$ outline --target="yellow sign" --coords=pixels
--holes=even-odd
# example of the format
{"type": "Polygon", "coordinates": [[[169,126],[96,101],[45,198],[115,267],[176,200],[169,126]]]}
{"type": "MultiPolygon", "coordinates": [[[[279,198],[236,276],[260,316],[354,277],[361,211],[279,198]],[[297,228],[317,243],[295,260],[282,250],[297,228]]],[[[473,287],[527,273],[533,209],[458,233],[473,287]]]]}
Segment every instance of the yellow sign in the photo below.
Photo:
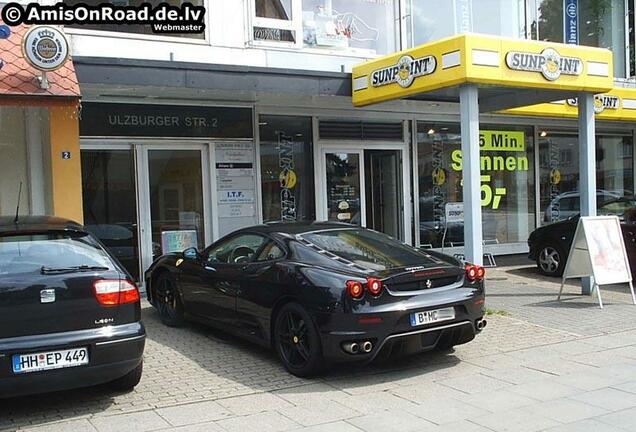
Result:
{"type": "Polygon", "coordinates": [[[514,151],[525,152],[525,133],[522,131],[501,131],[481,130],[479,136],[479,142],[480,150],[487,151],[500,151],[509,152],[514,151]]]}
{"type": "MultiPolygon", "coordinates": [[[[636,88],[628,88],[616,87],[605,93],[595,95],[594,108],[598,120],[618,121],[636,121],[636,88]]],[[[531,116],[552,117],[563,117],[576,118],[578,115],[578,101],[575,97],[574,99],[561,100],[547,103],[533,105],[501,111],[501,113],[508,114],[531,116]]]]}
{"type": "Polygon", "coordinates": [[[297,182],[297,176],[294,170],[290,169],[285,169],[280,173],[279,178],[281,188],[288,189],[293,189],[297,182]]]}
{"type": "Polygon", "coordinates": [[[526,40],[503,38],[478,34],[463,34],[423,45],[369,61],[354,67],[352,73],[352,98],[354,106],[362,106],[406,97],[469,83],[490,87],[494,86],[579,92],[601,93],[609,91],[613,85],[613,63],[611,51],[599,48],[526,40]]]}
{"type": "Polygon", "coordinates": [[[434,168],[432,172],[432,176],[433,184],[437,186],[439,186],[443,185],[446,181],[446,174],[445,169],[437,167],[439,168],[434,168]]]}

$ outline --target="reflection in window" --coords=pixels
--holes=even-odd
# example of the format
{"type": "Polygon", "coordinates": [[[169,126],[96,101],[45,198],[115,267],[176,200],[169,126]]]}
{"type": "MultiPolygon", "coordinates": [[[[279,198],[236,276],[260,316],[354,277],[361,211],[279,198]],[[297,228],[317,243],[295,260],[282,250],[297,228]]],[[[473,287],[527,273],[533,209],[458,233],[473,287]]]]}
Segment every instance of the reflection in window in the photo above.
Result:
{"type": "Polygon", "coordinates": [[[363,50],[372,54],[385,54],[396,50],[396,35],[397,27],[396,23],[395,2],[391,0],[302,0],[303,37],[304,45],[312,47],[324,47],[347,50],[363,50]]]}
{"type": "MultiPolygon", "coordinates": [[[[616,77],[625,77],[626,72],[625,53],[625,0],[579,0],[579,44],[583,45],[611,49],[614,56],[614,73],[616,77]]],[[[563,0],[538,0],[538,17],[531,25],[531,37],[547,41],[564,42],[563,0]]]]}
{"type": "Polygon", "coordinates": [[[414,45],[418,45],[461,33],[471,32],[497,35],[516,38],[525,37],[525,13],[524,0],[453,0],[449,1],[425,0],[411,0],[408,5],[410,9],[411,25],[407,27],[411,33],[410,39],[414,45]]]}
{"type": "Polygon", "coordinates": [[[280,221],[315,220],[315,208],[312,147],[312,130],[310,117],[275,116],[264,115],[259,117],[260,134],[261,182],[262,192],[263,222],[280,221]]]}
{"type": "MultiPolygon", "coordinates": [[[[488,243],[502,243],[525,242],[535,225],[533,139],[532,129],[512,126],[492,125],[482,125],[480,133],[482,149],[480,153],[481,179],[481,198],[484,241],[488,243]],[[502,148],[492,144],[506,139],[509,144],[502,148]]],[[[440,124],[418,123],[418,152],[420,232],[420,245],[434,247],[463,246],[463,216],[456,210],[462,208],[462,158],[460,129],[458,124],[440,124]]]]}
{"type": "MultiPolygon", "coordinates": [[[[118,22],[109,24],[73,24],[68,27],[75,28],[128,33],[142,34],[160,36],[189,38],[194,39],[205,39],[205,33],[169,34],[158,34],[153,32],[151,25],[131,24],[118,22]]],[[[91,6],[96,6],[106,2],[118,6],[126,6],[137,7],[143,4],[149,3],[153,8],[162,4],[167,3],[176,7],[181,7],[184,2],[177,0],[109,0],[73,0],[63,2],[68,5],[76,5],[83,4],[91,6]]],[[[195,6],[204,6],[204,0],[188,0],[189,3],[195,6]]]]}
{"type": "Polygon", "coordinates": [[[255,0],[255,12],[257,17],[285,20],[290,20],[292,17],[292,0],[255,0]]]}
{"type": "MultiPolygon", "coordinates": [[[[543,215],[542,222],[549,223],[568,218],[580,212],[579,173],[579,146],[577,134],[559,133],[554,133],[547,131],[547,135],[540,139],[539,145],[540,167],[540,207],[543,215]]],[[[633,140],[631,136],[611,135],[596,135],[596,175],[597,189],[596,193],[597,207],[610,200],[633,194],[633,183],[632,156],[633,140]]]]}

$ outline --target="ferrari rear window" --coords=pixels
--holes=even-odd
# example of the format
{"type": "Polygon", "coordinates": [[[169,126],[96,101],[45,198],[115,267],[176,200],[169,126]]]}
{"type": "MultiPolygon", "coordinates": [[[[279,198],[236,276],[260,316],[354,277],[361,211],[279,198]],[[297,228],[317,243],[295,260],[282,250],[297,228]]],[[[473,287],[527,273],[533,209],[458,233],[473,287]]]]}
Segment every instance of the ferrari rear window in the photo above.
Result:
{"type": "Polygon", "coordinates": [[[437,263],[434,259],[425,253],[382,234],[372,231],[360,229],[346,229],[342,230],[332,230],[307,233],[302,235],[303,239],[310,242],[319,248],[363,267],[373,270],[382,270],[407,266],[418,266],[437,263]]]}

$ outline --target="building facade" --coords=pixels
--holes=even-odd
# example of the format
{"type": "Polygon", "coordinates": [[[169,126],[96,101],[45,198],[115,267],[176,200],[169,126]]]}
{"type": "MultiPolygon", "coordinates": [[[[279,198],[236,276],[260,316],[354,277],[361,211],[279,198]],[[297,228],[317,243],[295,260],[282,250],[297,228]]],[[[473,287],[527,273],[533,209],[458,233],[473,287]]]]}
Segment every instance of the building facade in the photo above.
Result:
{"type": "MultiPolygon", "coordinates": [[[[351,68],[365,60],[463,32],[485,33],[514,38],[576,43],[612,49],[617,87],[633,87],[634,68],[633,0],[579,0],[575,31],[566,24],[569,2],[559,0],[290,0],[201,0],[192,2],[206,7],[206,32],[201,35],[157,36],[147,27],[136,25],[66,27],[82,94],[80,121],[82,218],[137,278],[159,253],[196,245],[201,247],[241,226],[281,220],[334,220],[353,223],[379,230],[416,246],[454,250],[463,246],[461,155],[458,105],[441,96],[427,100],[403,100],[362,108],[352,108],[351,68]]],[[[480,137],[500,146],[481,149],[483,233],[486,250],[495,254],[524,253],[529,232],[541,225],[578,212],[578,149],[575,100],[556,107],[482,115],[480,137]],[[574,110],[574,116],[563,115],[563,111],[574,110]]],[[[633,122],[609,117],[611,102],[597,118],[597,186],[599,199],[634,194],[633,122]]]]}

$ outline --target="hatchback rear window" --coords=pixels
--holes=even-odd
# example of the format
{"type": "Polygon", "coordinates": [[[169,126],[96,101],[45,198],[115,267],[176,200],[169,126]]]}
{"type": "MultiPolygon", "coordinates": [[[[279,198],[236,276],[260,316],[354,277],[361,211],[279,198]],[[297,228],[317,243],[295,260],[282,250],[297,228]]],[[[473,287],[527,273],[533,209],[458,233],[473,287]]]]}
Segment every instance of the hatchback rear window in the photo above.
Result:
{"type": "Polygon", "coordinates": [[[345,229],[314,232],[304,234],[300,236],[320,248],[363,267],[375,270],[382,270],[407,266],[415,266],[431,264],[437,264],[437,261],[427,254],[382,234],[367,230],[355,229],[345,229]]]}
{"type": "Polygon", "coordinates": [[[38,233],[0,236],[0,274],[39,272],[44,268],[54,269],[74,267],[78,266],[101,267],[111,269],[113,265],[108,255],[94,239],[86,233],[52,232],[38,233]]]}

